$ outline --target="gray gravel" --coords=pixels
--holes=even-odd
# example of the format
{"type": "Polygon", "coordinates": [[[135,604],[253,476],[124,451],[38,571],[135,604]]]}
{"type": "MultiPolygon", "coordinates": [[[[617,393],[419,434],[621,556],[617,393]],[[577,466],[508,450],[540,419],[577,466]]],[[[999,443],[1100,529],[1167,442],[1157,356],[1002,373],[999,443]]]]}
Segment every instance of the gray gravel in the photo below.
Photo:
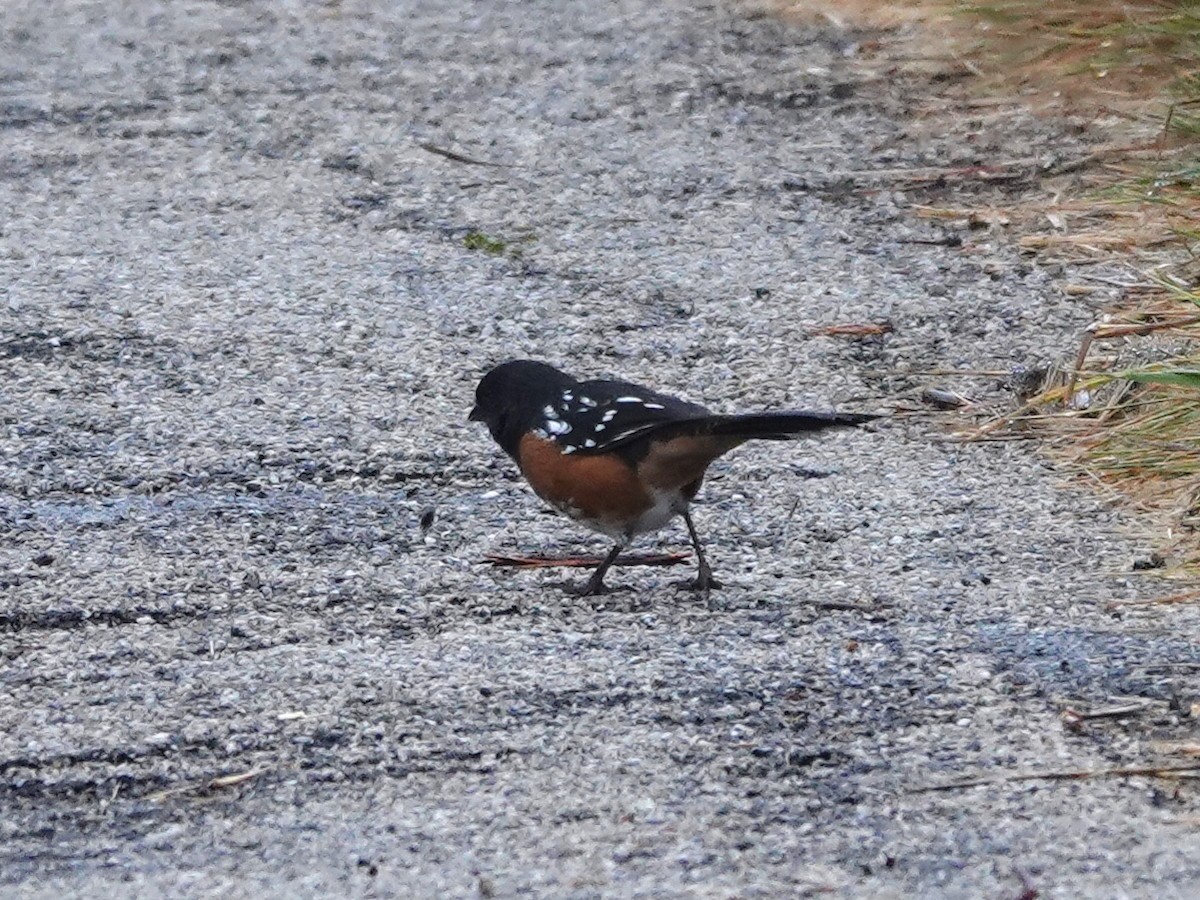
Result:
{"type": "MultiPolygon", "coordinates": [[[[796,445],[747,446],[715,469],[697,516],[726,587],[714,611],[673,586],[679,571],[625,568],[610,579],[629,589],[588,602],[563,596],[560,572],[496,571],[478,563],[485,552],[600,552],[602,543],[543,511],[484,434],[463,421],[480,372],[510,355],[543,357],[581,376],[624,375],[728,411],[786,404],[884,409],[932,384],[998,398],[997,381],[911,376],[915,368],[1008,369],[1054,358],[1094,312],[997,236],[914,219],[908,205],[1000,202],[1023,185],[908,188],[850,171],[1072,156],[1095,138],[1023,116],[922,119],[929,81],[867,77],[850,34],[800,29],[708,2],[153,2],[8,4],[0,21],[0,679],[0,892],[5,896],[631,896],[1058,897],[1200,897],[1193,783],[1141,778],[1012,782],[938,793],[914,790],[964,777],[1172,761],[1159,742],[1196,739],[1197,608],[1105,607],[1147,593],[1130,566],[1148,550],[1096,495],[1070,491],[1027,443],[948,444],[938,424],[912,419],[796,445]],[[880,340],[809,337],[815,326],[889,319],[897,331],[880,340]],[[1126,704],[1143,700],[1143,712],[1064,727],[1062,712],[1126,704]],[[917,242],[949,232],[967,239],[964,248],[917,242]],[[451,160],[423,142],[492,166],[451,160]]],[[[687,536],[675,526],[641,549],[684,548],[687,536]]]]}

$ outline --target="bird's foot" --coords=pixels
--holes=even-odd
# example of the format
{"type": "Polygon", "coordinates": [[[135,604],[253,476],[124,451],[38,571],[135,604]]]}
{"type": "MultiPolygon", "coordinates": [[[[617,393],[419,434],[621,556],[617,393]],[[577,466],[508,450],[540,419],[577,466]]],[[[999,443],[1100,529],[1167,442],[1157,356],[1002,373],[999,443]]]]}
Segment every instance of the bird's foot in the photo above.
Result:
{"type": "Polygon", "coordinates": [[[712,592],[723,587],[712,575],[711,571],[706,568],[702,569],[694,579],[680,583],[681,588],[700,594],[710,610],[717,608],[712,592]]]}
{"type": "Polygon", "coordinates": [[[724,586],[716,580],[709,569],[706,567],[699,571],[696,577],[692,580],[683,582],[682,586],[689,590],[706,594],[713,590],[720,589],[724,586]]]}
{"type": "Polygon", "coordinates": [[[611,593],[613,589],[605,585],[602,579],[591,578],[584,582],[568,583],[563,585],[565,591],[569,594],[580,597],[599,596],[611,593]]]}

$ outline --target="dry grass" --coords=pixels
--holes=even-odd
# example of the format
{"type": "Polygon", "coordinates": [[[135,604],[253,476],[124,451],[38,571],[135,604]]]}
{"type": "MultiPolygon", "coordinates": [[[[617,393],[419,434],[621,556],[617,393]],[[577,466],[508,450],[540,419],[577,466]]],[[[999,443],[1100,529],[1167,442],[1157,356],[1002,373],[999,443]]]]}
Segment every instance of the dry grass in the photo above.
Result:
{"type": "MultiPolygon", "coordinates": [[[[1158,100],[1165,86],[1195,78],[1200,71],[1200,4],[1175,0],[998,0],[980,3],[967,0],[912,0],[902,3],[879,0],[759,0],[758,8],[803,21],[825,22],[842,28],[897,29],[912,25],[937,26],[925,29],[925,45],[951,58],[966,58],[986,83],[1011,94],[1014,87],[1043,87],[1055,93],[1083,91],[1106,96],[1158,100]]],[[[1183,94],[1199,93],[1183,88],[1183,94]]]]}
{"type": "Polygon", "coordinates": [[[1039,427],[1086,479],[1117,492],[1150,519],[1167,572],[1194,575],[1200,570],[1200,294],[1196,287],[1200,245],[1200,132],[1194,112],[1200,92],[1200,5],[1179,2],[1059,3],[1040,13],[1028,0],[1005,0],[976,10],[992,18],[1005,41],[1007,51],[1027,61],[1021,77],[1085,90],[1075,100],[1129,111],[1132,125],[1152,123],[1158,133],[1149,152],[1116,160],[1092,174],[1091,189],[1048,214],[1058,216],[1055,232],[1022,236],[1020,243],[1028,250],[1079,259],[1119,258],[1144,273],[1124,290],[1124,304],[1089,329],[1068,382],[1035,398],[1030,405],[1043,415],[1039,427]],[[1037,23],[1042,35],[1022,36],[1004,23],[1012,12],[1037,23]]]}
{"type": "Polygon", "coordinates": [[[979,39],[980,58],[995,60],[999,65],[989,67],[1012,78],[1058,91],[1082,90],[1094,95],[1160,100],[1164,87],[1194,76],[1200,63],[1200,7],[1176,0],[1075,0],[995,0],[989,3],[958,2],[955,6],[971,20],[979,39]]]}
{"type": "Polygon", "coordinates": [[[1033,398],[1020,411],[1000,422],[1017,427],[1029,424],[1027,416],[1035,416],[1036,427],[1051,438],[1058,453],[1096,485],[1119,493],[1152,522],[1165,573],[1195,575],[1200,571],[1200,292],[1169,286],[1155,286],[1151,298],[1120,313],[1108,315],[1089,329],[1074,365],[1061,382],[1033,398]],[[1130,357],[1143,359],[1159,355],[1162,360],[1129,365],[1130,357]]]}
{"type": "MultiPolygon", "coordinates": [[[[1046,193],[987,208],[917,207],[921,217],[967,219],[972,225],[1010,228],[1026,252],[1073,263],[1121,262],[1133,273],[1123,280],[1095,279],[1122,288],[1120,305],[1089,329],[1080,348],[1064,348],[1064,357],[1073,357],[1056,382],[1015,412],[983,427],[976,435],[994,437],[1004,427],[1034,430],[1095,486],[1125,498],[1149,517],[1169,572],[1200,573],[1200,284],[1200,0],[990,0],[918,0],[904,4],[858,0],[772,0],[773,6],[799,18],[823,20],[841,27],[872,29],[905,44],[900,53],[908,58],[937,59],[974,75],[943,110],[950,115],[996,102],[999,116],[1013,102],[1052,114],[1069,113],[1103,126],[1112,143],[1096,153],[1081,176],[1046,182],[1046,193]]],[[[1069,294],[1088,295],[1096,284],[1064,284],[1069,294]]]]}
{"type": "Polygon", "coordinates": [[[754,6],[764,11],[806,23],[827,23],[839,28],[869,28],[890,29],[921,22],[927,22],[947,11],[946,4],[917,0],[901,3],[878,0],[762,0],[754,6]]]}

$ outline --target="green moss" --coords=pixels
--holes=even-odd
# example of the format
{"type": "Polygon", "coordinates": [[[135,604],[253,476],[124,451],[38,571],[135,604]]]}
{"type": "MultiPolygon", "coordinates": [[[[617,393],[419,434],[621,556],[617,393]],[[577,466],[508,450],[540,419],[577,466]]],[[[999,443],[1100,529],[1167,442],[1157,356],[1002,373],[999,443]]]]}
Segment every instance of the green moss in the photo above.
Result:
{"type": "Polygon", "coordinates": [[[467,233],[463,240],[464,245],[468,250],[479,251],[495,256],[503,255],[508,249],[508,244],[503,240],[489,236],[479,231],[472,231],[467,233]]]}

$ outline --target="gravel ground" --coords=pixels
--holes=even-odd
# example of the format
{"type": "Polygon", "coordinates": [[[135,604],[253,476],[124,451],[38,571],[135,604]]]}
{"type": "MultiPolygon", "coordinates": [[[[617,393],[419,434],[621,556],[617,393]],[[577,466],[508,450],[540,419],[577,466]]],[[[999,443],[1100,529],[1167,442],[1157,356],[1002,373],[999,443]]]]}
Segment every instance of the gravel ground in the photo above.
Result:
{"type": "MultiPolygon", "coordinates": [[[[1163,759],[1161,742],[1196,739],[1197,610],[1105,606],[1146,594],[1130,567],[1146,550],[1094,495],[1071,492],[1028,444],[950,444],[937,423],[914,418],[798,444],[746,446],[715,469],[697,516],[725,588],[713,610],[673,586],[678,570],[620,569],[610,580],[628,589],[589,601],[563,596],[560,572],[495,571],[478,562],[485,552],[601,552],[604,544],[542,510],[483,432],[465,422],[474,383],[487,366],[517,354],[546,359],[583,376],[624,375],[728,411],[787,404],[881,409],[937,380],[905,373],[940,368],[1003,370],[1055,357],[1094,311],[987,232],[959,232],[961,248],[905,207],[964,200],[946,185],[902,193],[869,170],[1072,156],[1094,139],[1067,126],[1011,115],[944,125],[921,117],[931,81],[867,76],[850,35],[786,27],[767,17],[702,2],[182,2],[50,3],[8,5],[0,22],[0,680],[0,892],[5,896],[614,896],[1077,897],[1200,897],[1192,783],[1140,777],[1008,782],[934,793],[919,789],[972,776],[1141,764],[1163,759]],[[889,319],[896,333],[863,341],[809,335],[815,326],[889,319]],[[1065,727],[1061,713],[1130,704],[1142,711],[1065,727]]],[[[680,526],[638,549],[686,548],[680,526]]],[[[968,201],[996,202],[1011,185],[972,189],[968,201]]],[[[994,394],[989,380],[949,385],[994,394]]]]}

